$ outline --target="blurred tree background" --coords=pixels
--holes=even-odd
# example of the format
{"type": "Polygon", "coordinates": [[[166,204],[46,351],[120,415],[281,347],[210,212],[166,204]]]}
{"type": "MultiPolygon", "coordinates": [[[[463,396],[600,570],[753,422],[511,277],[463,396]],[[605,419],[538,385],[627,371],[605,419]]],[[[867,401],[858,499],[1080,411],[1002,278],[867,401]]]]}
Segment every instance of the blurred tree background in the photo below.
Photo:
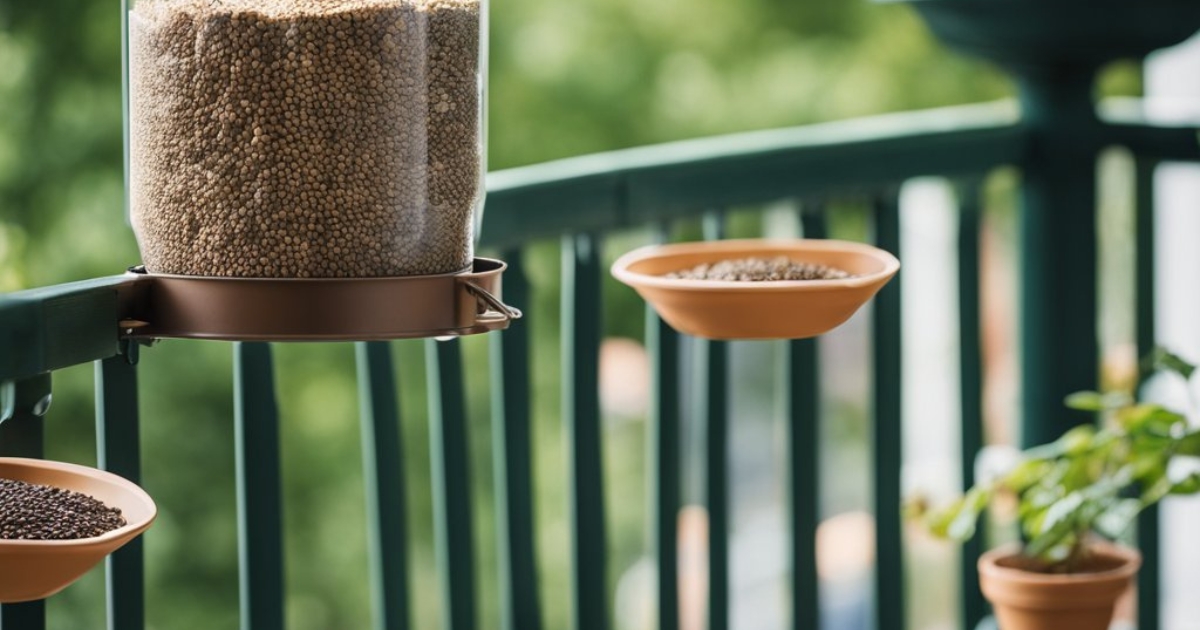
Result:
{"type": "MultiPolygon", "coordinates": [[[[771,0],[494,0],[491,9],[489,161],[492,170],[598,151],[712,134],[797,125],[878,113],[996,99],[1012,92],[1006,78],[987,66],[953,56],[935,43],[907,6],[864,2],[771,0]]],[[[120,11],[117,0],[0,0],[0,292],[117,273],[139,260],[134,239],[123,218],[120,11]]],[[[237,590],[229,344],[171,341],[144,353],[141,377],[145,485],[161,504],[161,518],[148,537],[149,624],[161,629],[236,628],[237,590]]],[[[363,497],[352,347],[344,343],[276,347],[282,397],[289,625],[299,630],[368,628],[363,497]]],[[[535,441],[540,557],[547,628],[567,627],[567,524],[558,397],[557,308],[558,256],[555,242],[533,246],[527,256],[537,301],[529,309],[535,348],[535,441]]],[[[422,342],[396,342],[405,446],[415,627],[435,628],[439,613],[433,561],[422,342]]],[[[645,552],[644,423],[632,422],[606,428],[611,549],[610,580],[614,580],[645,552]]],[[[463,340],[467,359],[482,627],[494,627],[496,602],[486,339],[463,340]]],[[[56,373],[55,405],[48,419],[48,457],[94,463],[90,366],[56,373]]],[[[52,628],[95,628],[101,624],[102,580],[99,570],[50,604],[52,628]]],[[[606,329],[628,336],[640,334],[642,310],[634,298],[622,295],[626,308],[607,308],[606,329]]]]}

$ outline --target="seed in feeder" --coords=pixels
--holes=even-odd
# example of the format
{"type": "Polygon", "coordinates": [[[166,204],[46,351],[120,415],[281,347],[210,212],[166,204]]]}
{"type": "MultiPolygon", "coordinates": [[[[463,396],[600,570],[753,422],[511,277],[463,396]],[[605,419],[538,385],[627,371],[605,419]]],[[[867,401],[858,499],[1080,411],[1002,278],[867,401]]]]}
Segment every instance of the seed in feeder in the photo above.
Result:
{"type": "Polygon", "coordinates": [[[159,273],[244,277],[372,277],[455,272],[471,266],[474,211],[482,201],[480,101],[480,0],[139,0],[129,15],[130,133],[130,214],[147,270],[159,273]]]}
{"type": "Polygon", "coordinates": [[[8,479],[0,479],[0,540],[69,540],[96,537],[127,524],[120,509],[109,507],[92,497],[76,492],[56,487],[8,479]]]}
{"type": "Polygon", "coordinates": [[[791,281],[844,279],[854,276],[842,270],[820,264],[795,261],[783,256],[771,258],[745,258],[724,260],[712,263],[703,263],[694,267],[665,274],[667,278],[676,279],[737,281],[759,282],[764,281],[791,281]]]}

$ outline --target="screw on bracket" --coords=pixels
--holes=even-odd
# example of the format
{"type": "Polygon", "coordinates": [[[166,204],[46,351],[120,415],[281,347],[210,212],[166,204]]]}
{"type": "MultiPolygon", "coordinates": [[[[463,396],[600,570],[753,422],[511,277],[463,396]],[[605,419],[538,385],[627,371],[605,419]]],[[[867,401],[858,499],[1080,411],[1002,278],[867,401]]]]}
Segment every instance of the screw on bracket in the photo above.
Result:
{"type": "Polygon", "coordinates": [[[130,365],[136,365],[139,360],[139,346],[151,346],[158,342],[157,338],[144,337],[138,336],[143,329],[150,327],[150,323],[142,320],[127,319],[119,321],[120,337],[120,353],[130,365]]]}
{"type": "Polygon", "coordinates": [[[148,327],[150,324],[146,321],[130,319],[126,319],[119,322],[119,326],[122,336],[130,336],[135,334],[140,329],[148,327]]]}

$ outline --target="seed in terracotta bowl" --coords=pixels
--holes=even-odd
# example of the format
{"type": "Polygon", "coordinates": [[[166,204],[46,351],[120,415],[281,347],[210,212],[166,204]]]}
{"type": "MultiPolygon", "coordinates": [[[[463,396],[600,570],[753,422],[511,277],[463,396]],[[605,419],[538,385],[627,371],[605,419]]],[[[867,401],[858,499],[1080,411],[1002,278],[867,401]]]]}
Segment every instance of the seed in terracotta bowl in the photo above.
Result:
{"type": "Polygon", "coordinates": [[[795,261],[785,256],[770,258],[747,258],[724,260],[713,263],[703,263],[691,268],[668,273],[665,277],[673,279],[739,281],[759,282],[764,281],[790,281],[844,279],[853,276],[843,270],[819,264],[795,261]]]}
{"type": "Polygon", "coordinates": [[[70,540],[97,537],[127,524],[119,509],[110,507],[90,496],[61,488],[8,479],[0,479],[0,540],[70,540]]]}

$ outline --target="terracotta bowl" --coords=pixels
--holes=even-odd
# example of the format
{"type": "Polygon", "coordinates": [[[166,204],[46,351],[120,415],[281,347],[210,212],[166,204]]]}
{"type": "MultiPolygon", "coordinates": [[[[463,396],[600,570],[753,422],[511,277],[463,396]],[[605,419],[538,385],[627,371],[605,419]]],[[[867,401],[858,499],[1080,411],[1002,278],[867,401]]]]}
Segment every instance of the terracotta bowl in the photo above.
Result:
{"type": "Polygon", "coordinates": [[[621,256],[613,265],[612,272],[617,279],[635,289],[673,327],[683,333],[711,339],[768,339],[813,337],[827,332],[843,323],[874,295],[899,270],[899,261],[888,252],[865,244],[832,240],[804,240],[748,239],[683,243],[643,247],[621,256]],[[670,279],[664,275],[701,264],[739,258],[771,258],[784,255],[796,261],[820,264],[840,269],[852,274],[851,278],[830,280],[756,282],[670,279]]]}
{"type": "Polygon", "coordinates": [[[41,460],[17,458],[0,458],[0,478],[4,478],[59,487],[89,495],[109,506],[120,508],[128,524],[101,536],[74,540],[35,541],[23,540],[0,540],[0,603],[12,603],[42,599],[55,594],[67,587],[108,555],[134,538],[150,526],[157,512],[154,502],[140,487],[117,475],[84,466],[41,460]]]}

